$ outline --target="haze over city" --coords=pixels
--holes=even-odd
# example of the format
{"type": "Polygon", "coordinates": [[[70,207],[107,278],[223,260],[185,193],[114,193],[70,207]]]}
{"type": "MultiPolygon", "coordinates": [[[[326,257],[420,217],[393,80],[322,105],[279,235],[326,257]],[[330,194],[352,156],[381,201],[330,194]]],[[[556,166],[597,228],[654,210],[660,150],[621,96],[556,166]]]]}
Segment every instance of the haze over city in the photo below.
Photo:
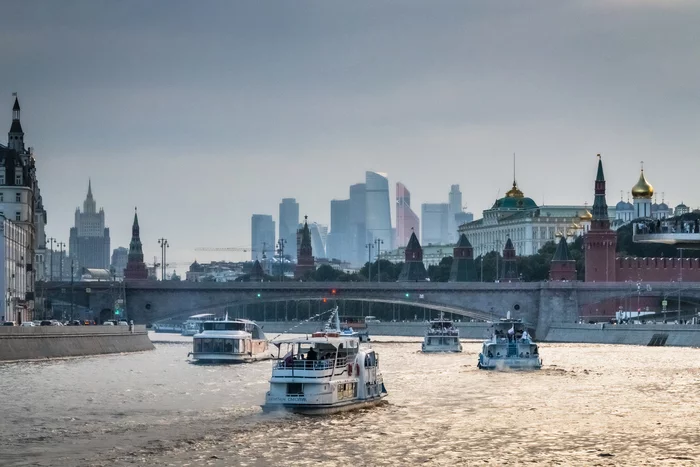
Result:
{"type": "Polygon", "coordinates": [[[196,246],[249,246],[251,213],[277,214],[281,198],[295,197],[310,220],[328,224],[330,200],[347,198],[349,185],[363,181],[366,169],[388,173],[391,189],[400,180],[411,190],[413,204],[445,202],[451,184],[460,184],[467,207],[478,217],[512,184],[512,153],[516,153],[519,188],[538,203],[591,204],[597,152],[604,156],[610,205],[635,184],[643,160],[650,183],[672,204],[699,205],[695,166],[700,145],[700,108],[698,104],[700,3],[687,1],[616,1],[465,2],[453,1],[385,3],[369,2],[106,2],[10,2],[0,20],[0,57],[5,65],[1,78],[0,125],[10,126],[11,92],[19,92],[28,144],[34,148],[45,208],[48,212],[47,235],[67,241],[75,208],[82,205],[90,178],[97,206],[104,207],[113,247],[128,246],[134,206],[138,206],[146,260],[159,254],[158,237],[169,238],[171,262],[221,258],[221,254],[194,253],[196,246]]]}

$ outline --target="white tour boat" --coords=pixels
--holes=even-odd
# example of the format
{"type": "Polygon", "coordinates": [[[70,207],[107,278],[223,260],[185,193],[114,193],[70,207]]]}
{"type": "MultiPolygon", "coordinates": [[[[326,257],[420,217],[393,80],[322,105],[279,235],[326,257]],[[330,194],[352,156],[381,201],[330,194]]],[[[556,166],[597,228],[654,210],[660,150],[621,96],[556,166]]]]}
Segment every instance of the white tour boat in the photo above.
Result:
{"type": "Polygon", "coordinates": [[[215,315],[213,314],[199,314],[191,316],[183,323],[182,328],[181,335],[186,336],[194,336],[202,331],[202,326],[205,321],[209,321],[213,319],[215,315]]]}
{"type": "Polygon", "coordinates": [[[422,349],[423,352],[462,352],[462,346],[459,340],[459,331],[454,325],[453,321],[445,318],[442,312],[439,319],[431,320],[428,329],[425,334],[422,349]]]}
{"type": "Polygon", "coordinates": [[[194,335],[193,342],[193,352],[189,353],[198,362],[241,363],[269,359],[273,356],[269,351],[267,338],[258,324],[252,321],[244,319],[229,320],[227,316],[224,320],[205,321],[202,325],[202,332],[194,335]]]}
{"type": "Polygon", "coordinates": [[[539,356],[538,347],[532,340],[521,319],[511,319],[508,312],[508,317],[493,324],[493,330],[492,337],[483,343],[482,351],[479,355],[478,368],[485,369],[541,369],[542,361],[539,356]]]}
{"type": "Polygon", "coordinates": [[[293,412],[314,415],[331,414],[376,405],[387,395],[379,367],[379,360],[375,351],[367,346],[361,346],[358,337],[351,335],[341,335],[336,307],[334,311],[336,322],[336,328],[313,333],[310,337],[274,342],[280,349],[285,344],[290,351],[273,366],[269,390],[266,395],[263,411],[288,410],[293,412]]]}

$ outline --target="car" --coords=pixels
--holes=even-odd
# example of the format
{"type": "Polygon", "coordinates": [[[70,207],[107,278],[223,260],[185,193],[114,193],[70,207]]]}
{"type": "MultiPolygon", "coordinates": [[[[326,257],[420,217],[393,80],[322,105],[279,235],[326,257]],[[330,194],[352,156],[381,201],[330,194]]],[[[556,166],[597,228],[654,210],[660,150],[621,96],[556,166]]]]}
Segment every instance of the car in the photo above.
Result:
{"type": "Polygon", "coordinates": [[[4,326],[15,326],[15,323],[12,321],[6,321],[1,324],[4,326]]]}
{"type": "Polygon", "coordinates": [[[34,327],[35,325],[35,323],[31,321],[24,321],[26,322],[22,322],[21,325],[23,327],[34,327]]]}
{"type": "Polygon", "coordinates": [[[84,324],[79,320],[74,320],[68,323],[70,324],[67,325],[74,326],[79,326],[84,324]]]}
{"type": "Polygon", "coordinates": [[[40,326],[52,326],[52,322],[49,320],[44,320],[40,322],[40,326]]]}
{"type": "Polygon", "coordinates": [[[125,320],[119,320],[118,325],[121,326],[128,326],[128,322],[125,320]]]}
{"type": "Polygon", "coordinates": [[[109,326],[114,326],[114,323],[111,321],[106,321],[102,324],[104,325],[109,326]]]}

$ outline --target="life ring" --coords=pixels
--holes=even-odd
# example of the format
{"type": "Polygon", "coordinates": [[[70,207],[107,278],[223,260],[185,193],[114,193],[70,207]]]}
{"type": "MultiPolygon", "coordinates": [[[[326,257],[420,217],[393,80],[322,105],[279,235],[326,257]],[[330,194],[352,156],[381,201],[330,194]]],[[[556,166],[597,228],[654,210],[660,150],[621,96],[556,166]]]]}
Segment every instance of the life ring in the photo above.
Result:
{"type": "Polygon", "coordinates": [[[349,363],[347,366],[348,376],[352,376],[352,370],[353,366],[352,363],[349,363]]]}
{"type": "Polygon", "coordinates": [[[359,375],[360,373],[360,369],[359,364],[356,363],[355,366],[356,375],[360,376],[359,375]]]}

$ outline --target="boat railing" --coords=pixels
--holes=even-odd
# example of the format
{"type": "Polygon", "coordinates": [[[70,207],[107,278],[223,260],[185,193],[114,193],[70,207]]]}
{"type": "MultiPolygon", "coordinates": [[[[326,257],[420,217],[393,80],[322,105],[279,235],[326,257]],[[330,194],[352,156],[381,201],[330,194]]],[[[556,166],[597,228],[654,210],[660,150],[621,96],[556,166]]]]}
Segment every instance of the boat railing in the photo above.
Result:
{"type": "Polygon", "coordinates": [[[347,364],[348,358],[339,358],[334,366],[334,359],[310,360],[303,360],[299,359],[289,360],[290,359],[280,361],[276,364],[275,369],[313,370],[323,370],[335,368],[343,368],[347,364]]]}
{"type": "Polygon", "coordinates": [[[427,331],[427,335],[433,336],[434,335],[459,336],[459,331],[456,329],[450,329],[444,328],[446,329],[430,329],[427,331]]]}

